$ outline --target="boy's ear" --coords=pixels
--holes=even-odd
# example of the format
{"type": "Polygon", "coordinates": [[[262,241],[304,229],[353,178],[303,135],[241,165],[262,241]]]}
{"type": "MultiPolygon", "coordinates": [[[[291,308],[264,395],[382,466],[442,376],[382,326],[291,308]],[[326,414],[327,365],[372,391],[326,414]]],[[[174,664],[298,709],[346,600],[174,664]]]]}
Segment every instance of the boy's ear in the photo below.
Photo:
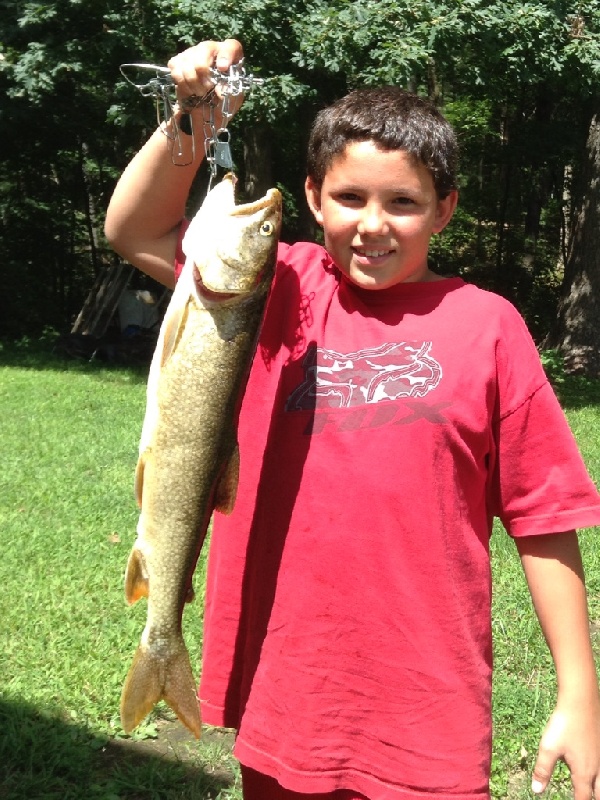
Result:
{"type": "Polygon", "coordinates": [[[321,191],[316,186],[311,177],[307,177],[305,183],[305,192],[308,205],[316,220],[319,225],[323,225],[323,218],[321,210],[321,191]]]}
{"type": "Polygon", "coordinates": [[[458,190],[451,190],[447,196],[442,199],[438,199],[437,203],[436,216],[434,224],[434,233],[440,233],[450,221],[456,208],[458,200],[458,190]]]}

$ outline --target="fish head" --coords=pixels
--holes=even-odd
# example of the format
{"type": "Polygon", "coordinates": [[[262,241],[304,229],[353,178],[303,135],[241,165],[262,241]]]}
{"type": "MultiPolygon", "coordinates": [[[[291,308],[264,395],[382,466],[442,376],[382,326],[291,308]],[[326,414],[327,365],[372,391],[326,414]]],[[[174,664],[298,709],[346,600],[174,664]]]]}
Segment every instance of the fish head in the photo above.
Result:
{"type": "Polygon", "coordinates": [[[209,194],[189,226],[183,240],[182,247],[187,259],[193,261],[197,289],[206,300],[232,299],[245,296],[271,279],[276,259],[276,253],[282,218],[282,195],[276,188],[270,189],[260,200],[236,206],[234,190],[235,178],[230,173],[209,194]]]}

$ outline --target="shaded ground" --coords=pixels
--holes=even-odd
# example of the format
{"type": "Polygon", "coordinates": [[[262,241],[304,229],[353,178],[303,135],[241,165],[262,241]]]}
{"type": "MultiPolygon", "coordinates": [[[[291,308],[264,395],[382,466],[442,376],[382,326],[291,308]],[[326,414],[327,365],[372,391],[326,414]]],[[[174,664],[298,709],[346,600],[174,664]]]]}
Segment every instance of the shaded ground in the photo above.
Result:
{"type": "Polygon", "coordinates": [[[112,738],[100,733],[92,733],[88,727],[20,700],[9,702],[0,697],[0,800],[130,800],[240,800],[239,767],[232,755],[233,732],[205,727],[201,740],[196,741],[167,708],[159,710],[147,726],[130,738],[112,738]]]}
{"type": "Polygon", "coordinates": [[[110,739],[102,749],[102,754],[108,765],[123,759],[133,760],[137,757],[142,761],[152,756],[179,763],[202,766],[205,772],[209,772],[225,783],[233,782],[234,778],[231,753],[234,740],[233,732],[203,727],[202,738],[198,740],[177,720],[162,719],[157,722],[158,737],[143,739],[110,739]]]}
{"type": "Polygon", "coordinates": [[[135,772],[149,763],[160,764],[164,769],[172,765],[183,771],[188,778],[198,778],[196,789],[198,800],[235,797],[237,765],[232,755],[234,736],[233,731],[204,727],[200,741],[196,739],[176,718],[159,718],[156,722],[156,735],[151,738],[138,739],[132,738],[108,740],[98,754],[98,765],[109,773],[115,774],[124,771],[135,772]]]}

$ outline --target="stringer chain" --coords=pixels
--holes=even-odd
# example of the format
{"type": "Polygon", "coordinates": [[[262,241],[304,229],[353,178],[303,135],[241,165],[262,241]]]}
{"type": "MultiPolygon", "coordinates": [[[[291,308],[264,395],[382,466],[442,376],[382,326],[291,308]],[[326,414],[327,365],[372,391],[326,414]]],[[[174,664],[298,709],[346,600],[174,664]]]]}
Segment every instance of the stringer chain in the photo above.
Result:
{"type": "Polygon", "coordinates": [[[231,135],[227,127],[232,116],[231,99],[249,91],[255,85],[261,85],[264,80],[246,72],[243,58],[224,73],[213,67],[209,72],[214,87],[204,96],[193,95],[177,100],[174,82],[167,67],[144,63],[122,64],[120,70],[125,79],[139,90],[142,95],[153,97],[156,103],[158,124],[165,135],[172,143],[171,158],[174,165],[187,166],[195,160],[195,141],[192,110],[202,106],[204,129],[204,150],[210,173],[208,191],[211,187],[219,167],[230,170],[234,167],[230,145],[231,135]],[[191,159],[184,161],[184,149],[181,137],[182,132],[192,137],[191,159]],[[215,118],[215,110],[219,102],[216,87],[221,87],[222,106],[221,111],[221,125],[217,128],[215,118]],[[154,76],[147,80],[135,81],[136,77],[145,78],[148,71],[154,72],[154,76]],[[176,112],[180,112],[179,121],[176,112]],[[136,76],[137,69],[141,73],[136,76]]]}

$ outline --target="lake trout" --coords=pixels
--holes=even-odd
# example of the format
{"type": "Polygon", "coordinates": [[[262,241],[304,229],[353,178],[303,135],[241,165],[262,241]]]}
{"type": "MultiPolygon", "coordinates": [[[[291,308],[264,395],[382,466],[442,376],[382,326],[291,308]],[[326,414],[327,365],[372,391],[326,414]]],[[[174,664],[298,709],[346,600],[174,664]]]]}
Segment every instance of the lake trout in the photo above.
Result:
{"type": "Polygon", "coordinates": [[[210,192],[185,233],[182,245],[186,260],[163,321],[148,377],[147,402],[135,479],[136,500],[141,509],[136,539],[126,567],[125,594],[130,605],[145,595],[148,600],[147,621],[121,694],[121,722],[126,733],[134,729],[162,698],[196,737],[200,737],[201,719],[190,659],[182,634],[183,605],[193,597],[192,577],[213,509],[228,513],[233,509],[237,487],[239,459],[236,431],[237,413],[255,349],[275,265],[282,206],[280,191],[272,188],[260,201],[236,206],[233,175],[227,176],[210,192]]]}

